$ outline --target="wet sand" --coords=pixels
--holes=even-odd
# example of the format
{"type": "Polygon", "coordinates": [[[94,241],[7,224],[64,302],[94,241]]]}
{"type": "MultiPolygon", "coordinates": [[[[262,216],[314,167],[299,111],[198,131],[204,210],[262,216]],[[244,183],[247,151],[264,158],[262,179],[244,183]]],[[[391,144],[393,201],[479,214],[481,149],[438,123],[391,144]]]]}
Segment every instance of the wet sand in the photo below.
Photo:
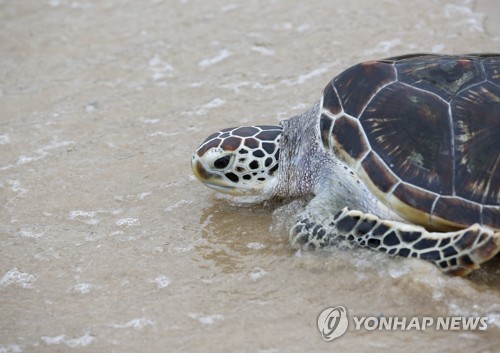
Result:
{"type": "Polygon", "coordinates": [[[500,345],[500,259],[496,259],[467,278],[448,278],[431,265],[415,260],[394,259],[366,250],[334,250],[309,253],[292,251],[280,226],[291,207],[287,205],[273,215],[271,206],[239,204],[215,194],[195,180],[190,171],[190,154],[209,133],[229,125],[274,123],[303,111],[317,100],[325,84],[335,75],[356,62],[411,52],[499,52],[500,30],[496,16],[500,11],[497,0],[418,1],[307,1],[290,5],[290,1],[130,1],[1,1],[0,7],[0,352],[175,352],[303,352],[307,351],[440,352],[452,349],[470,352],[494,352],[500,345]],[[315,322],[323,308],[344,304],[352,315],[443,316],[488,316],[487,331],[349,331],[335,342],[323,342],[315,322]]]}

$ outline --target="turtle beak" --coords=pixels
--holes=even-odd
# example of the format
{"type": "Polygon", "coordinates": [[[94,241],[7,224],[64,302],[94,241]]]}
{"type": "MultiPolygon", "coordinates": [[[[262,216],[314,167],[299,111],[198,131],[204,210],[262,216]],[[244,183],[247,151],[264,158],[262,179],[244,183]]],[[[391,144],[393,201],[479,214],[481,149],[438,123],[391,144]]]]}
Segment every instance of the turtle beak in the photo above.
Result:
{"type": "Polygon", "coordinates": [[[214,176],[213,175],[213,174],[207,171],[207,170],[203,165],[196,155],[193,155],[191,166],[194,175],[195,175],[197,179],[204,183],[205,183],[214,176]]]}
{"type": "Polygon", "coordinates": [[[237,189],[228,185],[227,184],[221,175],[211,172],[206,168],[200,160],[196,153],[193,156],[191,163],[192,171],[196,178],[208,187],[220,192],[233,195],[240,195],[237,189]]]}

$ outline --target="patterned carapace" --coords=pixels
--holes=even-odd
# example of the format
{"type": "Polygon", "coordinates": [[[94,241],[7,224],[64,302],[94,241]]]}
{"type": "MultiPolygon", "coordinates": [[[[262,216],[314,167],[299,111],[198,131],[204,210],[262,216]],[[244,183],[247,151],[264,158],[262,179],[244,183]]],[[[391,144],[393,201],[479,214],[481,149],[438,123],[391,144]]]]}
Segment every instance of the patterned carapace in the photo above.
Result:
{"type": "Polygon", "coordinates": [[[423,219],[430,219],[430,225],[437,228],[448,226],[457,228],[477,223],[500,229],[500,156],[500,56],[487,54],[461,56],[419,55],[372,61],[355,65],[334,78],[324,90],[323,101],[323,112],[320,118],[320,127],[323,145],[328,150],[332,150],[368,184],[372,186],[379,197],[405,218],[416,223],[428,225],[423,219]]]}

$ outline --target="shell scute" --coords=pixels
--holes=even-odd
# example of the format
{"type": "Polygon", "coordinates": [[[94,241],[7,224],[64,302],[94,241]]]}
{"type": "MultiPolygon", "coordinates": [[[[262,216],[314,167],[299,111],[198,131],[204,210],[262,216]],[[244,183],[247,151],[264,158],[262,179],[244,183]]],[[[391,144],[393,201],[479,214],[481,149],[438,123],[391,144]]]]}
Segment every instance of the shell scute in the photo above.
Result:
{"type": "Polygon", "coordinates": [[[423,57],[417,61],[403,61],[396,64],[399,81],[437,94],[445,100],[448,101],[459,91],[467,87],[480,82],[484,80],[484,76],[482,71],[481,62],[472,58],[454,58],[438,56],[436,57],[423,57]]]}
{"type": "Polygon", "coordinates": [[[358,117],[368,102],[377,92],[380,88],[396,80],[396,73],[395,68],[390,64],[376,61],[372,61],[356,65],[345,71],[333,80],[333,84],[337,90],[344,112],[354,117],[358,117]]]}
{"type": "Polygon", "coordinates": [[[336,141],[336,145],[339,149],[339,153],[342,158],[348,161],[353,161],[360,160],[369,150],[365,137],[357,120],[344,115],[336,119],[332,131],[332,133],[336,141]]]}
{"type": "Polygon", "coordinates": [[[500,229],[500,206],[483,206],[482,214],[483,218],[483,224],[495,229],[500,229]]]}
{"type": "Polygon", "coordinates": [[[493,84],[486,82],[459,93],[452,103],[452,111],[454,119],[455,143],[455,159],[456,173],[455,188],[458,195],[476,202],[494,205],[500,204],[500,90],[493,84]]]}
{"type": "Polygon", "coordinates": [[[432,225],[439,225],[442,221],[436,218],[448,221],[451,224],[460,225],[464,227],[477,223],[481,223],[481,208],[479,205],[460,198],[441,196],[437,201],[434,208],[431,221],[432,225]]]}
{"type": "Polygon", "coordinates": [[[320,119],[319,125],[320,133],[323,145],[326,150],[330,150],[331,147],[330,142],[331,131],[333,123],[333,119],[327,115],[325,114],[321,114],[320,119]]]}
{"type": "Polygon", "coordinates": [[[403,180],[425,189],[444,194],[451,195],[453,186],[453,158],[451,128],[451,121],[448,104],[433,94],[399,83],[394,83],[381,90],[372,100],[366,108],[360,119],[371,146],[393,172],[403,180]]]}
{"type": "Polygon", "coordinates": [[[361,165],[364,171],[373,184],[383,193],[387,193],[400,181],[397,177],[393,175],[387,167],[373,151],[370,151],[361,163],[361,165]]]}
{"type": "Polygon", "coordinates": [[[483,63],[488,80],[489,80],[497,85],[500,85],[500,57],[496,56],[497,57],[493,57],[485,58],[485,59],[483,63]]]}
{"type": "Polygon", "coordinates": [[[340,101],[338,96],[333,86],[333,82],[330,82],[325,88],[323,92],[323,103],[322,107],[333,115],[340,113],[342,109],[340,101]]]}
{"type": "Polygon", "coordinates": [[[406,205],[407,205],[426,214],[430,214],[437,195],[429,192],[423,189],[415,188],[412,184],[402,183],[394,190],[393,195],[399,200],[404,200],[406,205]]]}

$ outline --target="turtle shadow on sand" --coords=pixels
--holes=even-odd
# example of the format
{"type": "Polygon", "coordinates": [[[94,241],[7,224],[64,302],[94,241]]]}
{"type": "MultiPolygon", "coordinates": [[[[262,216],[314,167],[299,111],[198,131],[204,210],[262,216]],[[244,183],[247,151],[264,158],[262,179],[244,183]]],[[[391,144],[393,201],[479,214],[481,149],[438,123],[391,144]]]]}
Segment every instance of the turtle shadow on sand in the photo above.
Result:
{"type": "Polygon", "coordinates": [[[483,284],[490,288],[500,292],[500,254],[497,254],[494,258],[482,264],[480,269],[472,272],[467,278],[471,281],[478,284],[483,284]]]}
{"type": "MultiPolygon", "coordinates": [[[[306,206],[307,200],[302,199],[290,200],[286,202],[262,203],[257,204],[239,203],[231,199],[226,198],[214,197],[212,205],[203,209],[199,221],[201,228],[201,235],[205,242],[196,246],[196,250],[204,259],[212,261],[222,273],[237,273],[244,269],[245,257],[264,256],[292,257],[296,250],[291,247],[288,238],[288,233],[295,217],[306,206]]],[[[500,254],[487,262],[482,264],[480,269],[472,272],[466,279],[476,284],[500,292],[500,254]]],[[[358,252],[356,251],[369,252],[374,251],[360,247],[350,248],[340,245],[341,251],[358,252]]],[[[317,254],[322,257],[329,254],[317,254]]],[[[356,266],[353,261],[352,266],[356,266]]]]}
{"type": "Polygon", "coordinates": [[[263,204],[238,204],[225,200],[214,198],[213,205],[203,209],[199,221],[201,228],[201,236],[204,242],[196,246],[196,250],[204,259],[212,261],[224,273],[230,273],[239,272],[244,266],[244,258],[248,256],[265,256],[270,254],[287,256],[294,253],[281,234],[271,234],[269,228],[272,223],[272,208],[263,204]]]}

